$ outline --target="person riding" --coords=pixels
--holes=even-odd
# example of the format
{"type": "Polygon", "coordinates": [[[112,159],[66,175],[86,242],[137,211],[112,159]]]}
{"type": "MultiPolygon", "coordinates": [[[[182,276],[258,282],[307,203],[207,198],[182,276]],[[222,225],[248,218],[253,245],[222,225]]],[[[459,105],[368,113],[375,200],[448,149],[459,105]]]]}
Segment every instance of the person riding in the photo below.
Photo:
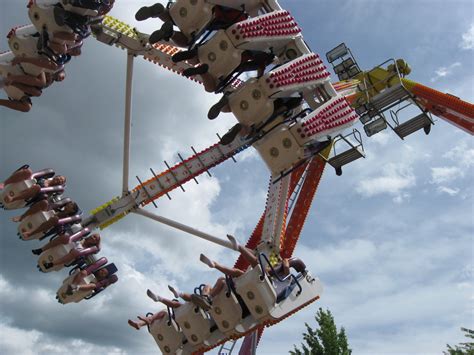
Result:
{"type": "MultiPolygon", "coordinates": [[[[169,7],[176,3],[170,3],[166,9],[161,3],[157,3],[151,6],[145,6],[139,9],[136,14],[135,17],[137,21],[143,21],[150,18],[159,18],[164,22],[160,29],[152,33],[149,38],[149,42],[153,44],[162,40],[167,41],[172,40],[178,47],[187,47],[192,45],[195,39],[191,38],[180,31],[174,31],[173,28],[175,22],[170,14],[169,7]]],[[[211,20],[203,30],[214,31],[227,28],[238,22],[242,21],[248,18],[248,15],[243,11],[219,5],[215,5],[212,9],[213,15],[211,20]]]]}
{"type": "MultiPolygon", "coordinates": [[[[43,188],[47,188],[56,186],[65,188],[66,176],[58,175],[51,178],[44,179],[40,178],[35,184],[13,196],[8,195],[4,197],[4,202],[9,203],[16,201],[23,200],[27,201],[32,199],[40,195],[43,188]]],[[[28,166],[24,166],[16,171],[0,185],[0,190],[4,189],[7,185],[21,182],[33,179],[35,174],[33,172],[28,166]]]]}
{"type": "MultiPolygon", "coordinates": [[[[22,236],[26,238],[39,233],[45,233],[55,228],[58,224],[60,220],[65,218],[74,216],[80,211],[78,205],[74,202],[68,202],[68,203],[55,212],[55,214],[32,231],[22,231],[22,236]]],[[[33,211],[28,214],[32,215],[41,211],[47,211],[49,207],[47,202],[43,200],[33,205],[29,210],[33,211]]]]}
{"type": "Polygon", "coordinates": [[[66,234],[62,234],[62,235],[54,239],[42,247],[37,249],[32,250],[33,254],[38,255],[52,248],[62,245],[73,243],[74,247],[64,256],[51,262],[42,263],[46,270],[59,265],[68,265],[85,256],[98,253],[101,249],[101,239],[99,234],[94,234],[80,241],[71,240],[70,236],[66,234]]]}

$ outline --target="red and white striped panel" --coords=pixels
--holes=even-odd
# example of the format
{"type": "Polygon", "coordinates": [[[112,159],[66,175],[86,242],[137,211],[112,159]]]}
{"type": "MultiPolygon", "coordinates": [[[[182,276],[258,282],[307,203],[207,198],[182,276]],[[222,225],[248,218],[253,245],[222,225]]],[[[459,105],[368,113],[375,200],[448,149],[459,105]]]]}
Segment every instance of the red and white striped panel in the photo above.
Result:
{"type": "Polygon", "coordinates": [[[325,104],[317,110],[305,117],[301,129],[299,133],[301,138],[311,137],[317,135],[323,136],[335,131],[336,130],[340,130],[352,124],[354,124],[359,117],[348,103],[344,97],[337,97],[325,104]]]}
{"type": "Polygon", "coordinates": [[[318,54],[311,53],[300,57],[286,64],[267,74],[266,82],[271,92],[272,91],[284,91],[288,90],[297,91],[304,88],[308,90],[308,86],[320,84],[321,82],[329,79],[330,75],[318,54]]]}

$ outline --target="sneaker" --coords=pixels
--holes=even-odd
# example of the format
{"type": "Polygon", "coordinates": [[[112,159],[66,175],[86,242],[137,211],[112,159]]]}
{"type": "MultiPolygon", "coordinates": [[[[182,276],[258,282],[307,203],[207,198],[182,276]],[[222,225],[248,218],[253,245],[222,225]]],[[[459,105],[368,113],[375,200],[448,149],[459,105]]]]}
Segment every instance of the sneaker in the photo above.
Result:
{"type": "Polygon", "coordinates": [[[215,104],[211,107],[208,113],[208,119],[212,120],[218,117],[223,107],[227,105],[228,103],[228,95],[226,94],[224,94],[220,100],[215,104]]]}
{"type": "Polygon", "coordinates": [[[208,311],[212,306],[210,302],[207,298],[208,297],[196,294],[192,294],[191,297],[191,302],[205,311],[208,311]]]}
{"type": "Polygon", "coordinates": [[[233,142],[237,135],[238,135],[242,128],[242,124],[238,123],[235,125],[221,138],[220,143],[222,145],[227,145],[233,142]]]}
{"type": "Polygon", "coordinates": [[[178,52],[172,56],[172,60],[175,64],[176,63],[186,60],[191,59],[197,56],[198,54],[198,48],[196,47],[191,50],[182,51],[178,52]]]}
{"type": "Polygon", "coordinates": [[[185,77],[187,77],[204,74],[208,72],[209,68],[210,67],[206,64],[204,64],[194,67],[185,69],[182,73],[185,77]]]}
{"type": "Polygon", "coordinates": [[[156,43],[163,40],[168,42],[173,35],[174,33],[173,27],[173,23],[171,22],[165,22],[159,30],[155,31],[150,35],[149,39],[149,43],[152,44],[156,43]]]}
{"type": "Polygon", "coordinates": [[[51,268],[55,265],[53,263],[49,262],[45,263],[43,263],[43,266],[46,270],[51,268]]]}
{"type": "Polygon", "coordinates": [[[141,21],[145,20],[149,18],[153,18],[157,17],[165,11],[165,7],[160,3],[158,3],[148,7],[146,6],[145,6],[139,9],[135,15],[135,17],[137,21],[141,21]]]}

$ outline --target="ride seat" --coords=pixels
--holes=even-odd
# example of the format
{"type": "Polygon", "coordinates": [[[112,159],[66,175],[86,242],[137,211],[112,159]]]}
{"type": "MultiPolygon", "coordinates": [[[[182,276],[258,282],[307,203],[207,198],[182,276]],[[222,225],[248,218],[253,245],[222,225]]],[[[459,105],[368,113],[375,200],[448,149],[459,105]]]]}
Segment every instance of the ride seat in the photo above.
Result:
{"type": "Polygon", "coordinates": [[[51,263],[65,256],[75,247],[75,243],[69,243],[67,244],[63,244],[47,250],[40,254],[38,261],[38,267],[41,271],[45,273],[53,271],[58,271],[64,267],[64,265],[56,265],[48,269],[47,270],[44,266],[45,263],[51,263]]]}
{"type": "MultiPolygon", "coordinates": [[[[24,73],[19,65],[12,65],[11,62],[15,56],[11,51],[0,54],[0,77],[5,78],[10,74],[13,75],[24,75],[24,73]]],[[[6,93],[8,97],[14,100],[20,100],[26,96],[26,93],[14,86],[10,85],[2,87],[6,93]]]]}
{"type": "Polygon", "coordinates": [[[208,3],[204,0],[197,0],[193,1],[185,0],[177,0],[171,4],[169,9],[170,15],[176,25],[184,35],[190,39],[193,37],[198,38],[200,34],[204,31],[206,27],[213,19],[213,14],[212,10],[214,5],[208,3]]]}
{"type": "MultiPolygon", "coordinates": [[[[86,291],[74,291],[71,295],[66,293],[69,285],[72,285],[72,283],[77,274],[82,270],[78,269],[72,269],[70,272],[70,276],[63,280],[63,283],[59,289],[58,289],[56,297],[59,303],[65,304],[74,302],[77,303],[86,298],[92,297],[95,292],[94,290],[86,291]]],[[[101,267],[107,264],[107,259],[104,257],[98,260],[86,269],[89,270],[90,274],[82,279],[80,285],[86,285],[92,283],[98,283],[93,272],[97,270],[101,267]]]]}
{"type": "Polygon", "coordinates": [[[243,51],[235,48],[225,30],[220,30],[208,41],[198,48],[198,56],[201,64],[208,64],[209,68],[208,73],[214,77],[215,79],[226,78],[231,75],[240,64],[243,51]]]}
{"type": "Polygon", "coordinates": [[[180,330],[179,326],[173,318],[167,317],[154,321],[150,326],[149,329],[150,334],[152,335],[160,349],[163,354],[174,354],[182,347],[184,338],[183,334],[180,330]]]}
{"type": "Polygon", "coordinates": [[[8,203],[5,202],[5,197],[8,196],[14,197],[23,191],[29,188],[38,182],[34,179],[29,179],[20,182],[6,185],[1,192],[0,199],[2,205],[4,209],[10,210],[22,208],[26,206],[27,202],[28,201],[22,200],[15,201],[8,203]]]}
{"type": "Polygon", "coordinates": [[[270,117],[271,117],[274,111],[274,100],[270,99],[264,88],[262,81],[252,77],[251,79],[247,80],[243,86],[229,96],[229,105],[232,112],[240,123],[249,126],[263,122],[270,117]]]}
{"type": "Polygon", "coordinates": [[[186,303],[175,309],[175,320],[179,325],[185,337],[192,346],[201,345],[208,339],[211,334],[211,321],[208,315],[201,309],[190,302],[186,302],[186,303]]]}
{"type": "Polygon", "coordinates": [[[271,309],[276,305],[277,295],[274,287],[270,279],[264,273],[259,264],[253,268],[248,270],[244,275],[234,279],[235,286],[237,291],[244,301],[252,316],[259,321],[265,320],[270,314],[271,309]]]}
{"type": "MultiPolygon", "coordinates": [[[[58,25],[55,20],[54,11],[55,4],[49,4],[53,1],[44,1],[40,6],[39,1],[30,1],[29,6],[28,14],[31,21],[33,25],[34,25],[38,32],[47,31],[50,38],[54,37],[53,34],[55,32],[62,32],[73,33],[73,30],[68,26],[63,25],[63,26],[58,25]]],[[[56,4],[60,1],[55,1],[56,4]]]]}
{"type": "Polygon", "coordinates": [[[54,211],[41,211],[32,215],[28,216],[21,221],[18,227],[18,233],[21,239],[25,240],[29,240],[38,239],[43,236],[44,232],[41,232],[30,235],[28,237],[24,236],[24,232],[30,232],[36,229],[41,225],[49,220],[56,215],[54,211]]]}
{"type": "MultiPolygon", "coordinates": [[[[79,271],[74,273],[63,281],[63,283],[57,293],[58,302],[64,304],[75,302],[76,303],[91,295],[95,291],[75,291],[72,295],[68,295],[66,292],[69,285],[71,285],[74,278],[79,271]]],[[[91,274],[84,278],[80,285],[86,285],[96,281],[95,275],[91,274]]]]}
{"type": "Polygon", "coordinates": [[[319,298],[323,290],[322,285],[318,278],[312,276],[308,271],[295,277],[291,276],[292,280],[291,284],[281,292],[278,298],[278,302],[271,311],[270,314],[273,319],[280,319],[290,313],[319,298]]]}
{"type": "Polygon", "coordinates": [[[217,326],[221,332],[228,336],[235,333],[234,329],[237,325],[241,323],[242,319],[242,309],[237,298],[234,293],[224,288],[221,292],[212,299],[212,306],[209,313],[214,320],[217,326]]]}

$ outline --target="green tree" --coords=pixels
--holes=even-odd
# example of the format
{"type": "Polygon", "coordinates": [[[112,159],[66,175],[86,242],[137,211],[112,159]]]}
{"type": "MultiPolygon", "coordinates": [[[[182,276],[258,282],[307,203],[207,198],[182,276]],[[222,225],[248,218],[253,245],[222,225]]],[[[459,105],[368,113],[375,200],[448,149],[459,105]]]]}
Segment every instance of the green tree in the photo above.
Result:
{"type": "MultiPolygon", "coordinates": [[[[447,351],[442,352],[446,355],[474,355],[474,342],[470,342],[462,343],[458,345],[457,344],[454,348],[448,344],[447,347],[447,351]]],[[[465,333],[465,337],[473,341],[474,337],[474,332],[473,330],[461,327],[461,330],[465,333]]]]}
{"type": "Polygon", "coordinates": [[[313,330],[306,322],[305,324],[307,331],[302,335],[305,342],[301,344],[301,350],[294,346],[294,351],[290,351],[290,354],[295,355],[350,355],[352,352],[348,345],[347,338],[343,326],[338,333],[332,314],[329,310],[323,311],[320,307],[315,317],[320,329],[313,330]]]}

